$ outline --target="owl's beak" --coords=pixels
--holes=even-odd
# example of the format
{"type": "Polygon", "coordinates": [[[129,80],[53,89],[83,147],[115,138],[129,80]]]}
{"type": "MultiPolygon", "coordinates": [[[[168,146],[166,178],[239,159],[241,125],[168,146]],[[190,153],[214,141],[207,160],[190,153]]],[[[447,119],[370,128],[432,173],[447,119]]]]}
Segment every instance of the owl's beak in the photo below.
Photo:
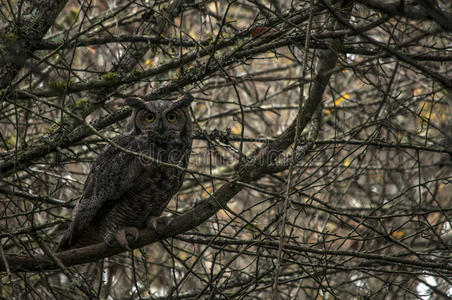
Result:
{"type": "Polygon", "coordinates": [[[157,127],[157,132],[159,135],[163,135],[163,134],[165,130],[164,126],[162,121],[160,121],[157,127]]]}

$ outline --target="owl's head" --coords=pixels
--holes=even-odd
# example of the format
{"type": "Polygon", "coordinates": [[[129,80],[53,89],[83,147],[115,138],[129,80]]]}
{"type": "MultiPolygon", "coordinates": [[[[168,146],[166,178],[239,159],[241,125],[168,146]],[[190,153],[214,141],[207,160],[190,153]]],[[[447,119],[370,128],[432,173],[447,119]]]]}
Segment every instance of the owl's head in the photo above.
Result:
{"type": "Polygon", "coordinates": [[[156,141],[176,141],[183,137],[191,136],[192,127],[188,109],[189,105],[193,100],[193,96],[186,94],[174,101],[159,100],[146,102],[138,98],[127,98],[126,103],[134,109],[129,123],[136,134],[143,134],[156,141]]]}

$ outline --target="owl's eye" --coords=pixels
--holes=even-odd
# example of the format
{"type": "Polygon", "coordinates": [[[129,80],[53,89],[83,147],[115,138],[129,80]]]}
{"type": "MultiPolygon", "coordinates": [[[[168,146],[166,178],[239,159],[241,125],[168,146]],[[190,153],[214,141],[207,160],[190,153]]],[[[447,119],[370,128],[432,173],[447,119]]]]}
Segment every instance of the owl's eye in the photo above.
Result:
{"type": "Polygon", "coordinates": [[[146,114],[145,117],[145,121],[149,123],[152,123],[154,121],[155,117],[155,115],[151,112],[150,112],[146,114]]]}
{"type": "Polygon", "coordinates": [[[177,115],[175,113],[171,112],[169,112],[166,116],[168,121],[171,122],[175,122],[177,118],[177,115]]]}

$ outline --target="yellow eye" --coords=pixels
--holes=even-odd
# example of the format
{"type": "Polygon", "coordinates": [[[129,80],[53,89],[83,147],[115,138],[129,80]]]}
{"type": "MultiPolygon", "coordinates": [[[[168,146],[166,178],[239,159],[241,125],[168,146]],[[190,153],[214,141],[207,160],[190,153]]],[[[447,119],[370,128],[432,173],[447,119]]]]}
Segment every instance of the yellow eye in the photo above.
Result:
{"type": "Polygon", "coordinates": [[[150,112],[146,114],[145,117],[145,121],[149,123],[152,123],[154,121],[155,117],[155,115],[151,112],[150,112]]]}
{"type": "Polygon", "coordinates": [[[177,118],[177,115],[175,113],[171,112],[166,115],[168,116],[166,116],[168,121],[171,122],[175,122],[177,118]]]}

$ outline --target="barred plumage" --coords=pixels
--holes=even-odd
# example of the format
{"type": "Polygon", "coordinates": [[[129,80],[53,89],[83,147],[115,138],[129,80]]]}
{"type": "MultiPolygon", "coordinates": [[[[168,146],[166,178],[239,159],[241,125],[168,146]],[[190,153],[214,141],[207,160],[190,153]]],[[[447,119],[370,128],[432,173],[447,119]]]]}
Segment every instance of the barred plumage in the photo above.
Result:
{"type": "MultiPolygon", "coordinates": [[[[115,239],[124,247],[128,248],[127,234],[134,234],[150,224],[149,220],[160,216],[172,197],[179,189],[182,184],[185,171],[175,168],[162,165],[153,160],[148,161],[138,156],[127,153],[108,144],[99,155],[92,167],[85,184],[83,195],[74,209],[73,218],[69,228],[63,236],[57,250],[61,251],[103,241],[110,243],[115,239]]],[[[187,168],[192,142],[192,127],[188,111],[188,107],[193,99],[192,95],[187,94],[175,101],[153,101],[147,103],[138,99],[128,99],[127,103],[134,108],[129,123],[132,131],[117,137],[112,140],[120,146],[135,152],[143,153],[159,161],[173,164],[187,168]]]]}

